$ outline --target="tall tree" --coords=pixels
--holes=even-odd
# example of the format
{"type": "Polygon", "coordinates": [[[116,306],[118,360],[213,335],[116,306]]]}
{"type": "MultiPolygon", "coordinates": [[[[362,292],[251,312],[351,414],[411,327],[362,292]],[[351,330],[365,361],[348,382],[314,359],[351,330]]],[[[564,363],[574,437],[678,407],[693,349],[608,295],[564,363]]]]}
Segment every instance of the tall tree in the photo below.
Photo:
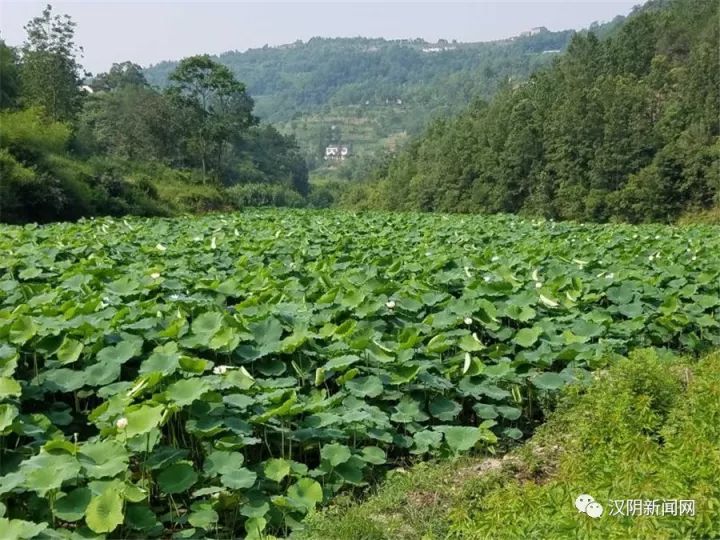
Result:
{"type": "Polygon", "coordinates": [[[47,5],[41,16],[33,18],[25,27],[27,38],[22,47],[22,61],[20,73],[23,100],[26,105],[41,106],[52,120],[71,120],[79,110],[81,102],[80,79],[81,67],[76,58],[83,50],[74,43],[74,34],[75,24],[68,15],[53,15],[51,6],[47,5]]]}
{"type": "Polygon", "coordinates": [[[206,54],[183,59],[170,77],[169,93],[180,110],[187,127],[187,147],[199,160],[204,180],[209,169],[220,175],[222,170],[224,157],[232,140],[257,123],[257,119],[252,115],[253,101],[246,92],[244,84],[236,80],[231,71],[224,66],[212,60],[206,54]]]}
{"type": "Polygon", "coordinates": [[[95,77],[91,84],[94,91],[109,91],[129,86],[134,87],[145,87],[149,85],[139,65],[129,61],[118,63],[113,63],[111,69],[106,73],[102,73],[95,77]]]}
{"type": "Polygon", "coordinates": [[[14,49],[6,45],[4,41],[0,39],[0,108],[10,108],[16,106],[17,102],[19,87],[18,60],[16,53],[14,49]]]}

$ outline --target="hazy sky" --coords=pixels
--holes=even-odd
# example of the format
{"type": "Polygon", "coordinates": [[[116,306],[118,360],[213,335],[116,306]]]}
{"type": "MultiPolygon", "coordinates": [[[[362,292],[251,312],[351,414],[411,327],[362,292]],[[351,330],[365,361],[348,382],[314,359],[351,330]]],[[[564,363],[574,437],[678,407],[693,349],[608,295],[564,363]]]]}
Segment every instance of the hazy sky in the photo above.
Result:
{"type": "MultiPolygon", "coordinates": [[[[441,38],[462,41],[481,41],[505,38],[539,25],[554,30],[585,27],[594,21],[607,21],[619,14],[626,14],[640,1],[615,0],[602,2],[586,0],[551,2],[539,0],[511,1],[422,2],[416,1],[391,2],[335,0],[331,2],[265,2],[97,1],[52,2],[55,12],[70,14],[77,24],[76,42],[86,49],[82,65],[94,73],[107,70],[113,62],[131,60],[144,66],[166,59],[176,59],[196,53],[214,53],[287,43],[316,36],[331,37],[347,37],[424,38],[431,42],[441,38]]],[[[0,0],[0,36],[12,45],[21,44],[25,36],[23,27],[30,18],[40,13],[47,1],[21,0],[0,0]]]]}

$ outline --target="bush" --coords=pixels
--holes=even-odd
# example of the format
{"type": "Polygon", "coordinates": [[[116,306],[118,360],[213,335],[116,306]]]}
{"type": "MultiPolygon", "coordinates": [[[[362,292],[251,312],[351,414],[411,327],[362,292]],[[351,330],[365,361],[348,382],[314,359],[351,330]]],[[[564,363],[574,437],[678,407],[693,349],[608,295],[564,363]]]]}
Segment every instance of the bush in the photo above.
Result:
{"type": "Polygon", "coordinates": [[[64,123],[48,121],[40,108],[30,108],[24,110],[11,112],[5,111],[0,113],[0,124],[2,128],[0,132],[0,147],[8,149],[22,160],[41,158],[44,154],[64,152],[70,139],[71,132],[69,127],[64,123]]]}
{"type": "Polygon", "coordinates": [[[255,207],[263,207],[267,206],[276,207],[287,207],[298,208],[306,205],[306,201],[300,194],[286,186],[277,184],[265,184],[250,183],[246,184],[239,184],[231,187],[226,190],[227,196],[236,208],[255,207]]]}

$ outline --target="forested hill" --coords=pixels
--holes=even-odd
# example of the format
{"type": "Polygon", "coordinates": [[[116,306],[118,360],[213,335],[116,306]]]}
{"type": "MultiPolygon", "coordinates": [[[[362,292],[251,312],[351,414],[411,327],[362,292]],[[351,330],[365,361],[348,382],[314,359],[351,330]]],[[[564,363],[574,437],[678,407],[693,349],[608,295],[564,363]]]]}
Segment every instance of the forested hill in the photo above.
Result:
{"type": "Polygon", "coordinates": [[[0,202],[0,222],[22,223],[68,220],[97,215],[167,215],[270,204],[296,206],[310,203],[307,167],[293,139],[278,132],[271,124],[259,123],[244,85],[225,67],[202,55],[182,59],[170,76],[170,83],[163,92],[149,86],[139,66],[129,61],[113,64],[110,70],[86,82],[80,62],[81,50],[74,42],[75,22],[68,16],[54,13],[50,5],[26,24],[27,37],[21,48],[9,47],[0,39],[0,202]]]}
{"type": "MultiPolygon", "coordinates": [[[[273,122],[291,120],[297,112],[306,113],[331,105],[385,104],[386,100],[432,105],[437,102],[445,105],[454,101],[453,94],[463,98],[474,96],[478,90],[488,92],[488,84],[502,76],[522,75],[544,60],[536,55],[564,49],[573,31],[551,32],[540,28],[537,33],[508,40],[482,43],[428,42],[421,39],[409,40],[393,40],[362,38],[316,38],[282,46],[227,52],[213,58],[231,69],[237,78],[243,82],[256,102],[258,116],[273,122]]],[[[169,74],[176,66],[177,62],[163,62],[144,70],[149,83],[162,87],[167,84],[169,74]]]]}
{"type": "MultiPolygon", "coordinates": [[[[355,157],[363,158],[385,148],[393,148],[408,134],[420,134],[433,117],[445,117],[463,110],[476,96],[491,97],[506,80],[523,80],[540,67],[548,64],[558,52],[565,49],[572,35],[572,30],[555,32],[540,28],[511,39],[486,43],[428,42],[421,40],[393,40],[358,38],[317,38],[288,45],[225,53],[213,58],[232,70],[237,79],[243,82],[256,103],[255,113],[261,118],[274,123],[283,132],[295,135],[311,168],[322,163],[322,152],[328,143],[350,144],[355,157]]],[[[164,62],[143,71],[151,84],[163,87],[176,63],[164,62]]],[[[620,23],[622,16],[614,22],[597,28],[603,32],[620,23]]]]}
{"type": "Polygon", "coordinates": [[[592,33],[574,36],[566,52],[553,66],[534,75],[527,83],[508,87],[488,103],[479,101],[453,120],[435,122],[426,133],[374,174],[382,180],[366,184],[348,195],[346,203],[355,207],[472,212],[519,212],[557,218],[599,221],[620,220],[632,221],[673,220],[682,213],[712,206],[720,198],[719,90],[720,86],[718,12],[717,0],[674,0],[648,3],[632,15],[618,30],[603,40],[592,33]]]}

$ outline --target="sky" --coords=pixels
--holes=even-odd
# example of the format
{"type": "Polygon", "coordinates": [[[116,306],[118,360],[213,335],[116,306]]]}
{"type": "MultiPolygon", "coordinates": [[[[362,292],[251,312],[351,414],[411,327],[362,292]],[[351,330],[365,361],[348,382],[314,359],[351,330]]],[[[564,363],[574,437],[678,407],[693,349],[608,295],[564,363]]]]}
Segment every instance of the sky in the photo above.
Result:
{"type": "MultiPolygon", "coordinates": [[[[227,51],[285,44],[314,37],[383,37],[389,39],[420,37],[432,42],[440,38],[465,42],[500,39],[516,35],[533,27],[544,26],[551,30],[587,28],[593,21],[607,21],[620,14],[625,16],[640,1],[612,0],[601,1],[583,0],[552,2],[545,0],[468,1],[459,2],[398,1],[394,2],[337,0],[321,2],[287,1],[243,2],[239,1],[199,2],[158,0],[150,1],[52,1],[54,13],[68,13],[77,24],[75,41],[84,48],[83,67],[94,73],[105,71],[115,62],[130,60],[143,66],[200,53],[216,54],[227,51]]],[[[47,1],[21,0],[0,0],[0,35],[9,45],[20,45],[26,36],[23,27],[29,19],[40,14],[47,1]]]]}

